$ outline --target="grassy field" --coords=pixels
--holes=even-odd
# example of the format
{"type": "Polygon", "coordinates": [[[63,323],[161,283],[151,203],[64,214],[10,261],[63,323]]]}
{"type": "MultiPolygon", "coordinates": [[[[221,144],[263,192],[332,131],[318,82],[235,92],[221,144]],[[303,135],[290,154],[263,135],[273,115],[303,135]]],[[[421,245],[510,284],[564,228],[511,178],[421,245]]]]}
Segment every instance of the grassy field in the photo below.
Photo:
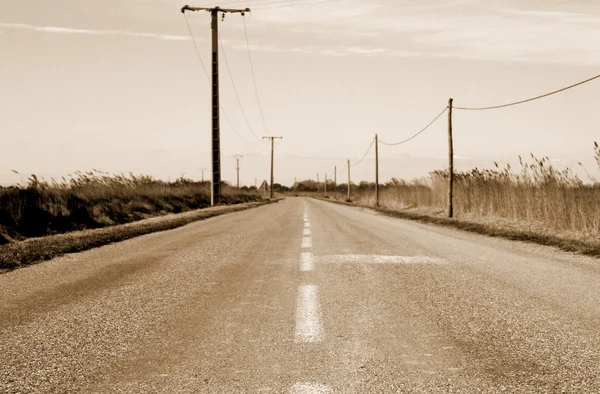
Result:
{"type": "MultiPolygon", "coordinates": [[[[145,176],[114,176],[96,171],[85,173],[77,173],[72,178],[49,182],[41,180],[33,174],[25,185],[6,187],[0,187],[0,244],[5,244],[13,241],[79,230],[100,228],[113,225],[128,223],[154,216],[189,211],[210,206],[210,182],[196,182],[181,178],[173,182],[164,182],[145,176]]],[[[223,204],[234,204],[261,200],[260,194],[249,191],[243,191],[223,185],[223,204]]]]}
{"type": "MultiPolygon", "coordinates": [[[[526,159],[520,158],[520,169],[508,167],[482,170],[476,168],[470,171],[455,173],[454,202],[454,220],[446,220],[448,201],[448,171],[434,171],[427,177],[410,181],[395,179],[380,186],[380,206],[384,212],[402,217],[457,227],[491,235],[505,236],[509,238],[534,240],[539,243],[561,245],[564,249],[584,251],[589,254],[600,254],[600,180],[588,174],[586,183],[569,169],[558,171],[547,157],[539,158],[533,155],[526,159]],[[567,243],[580,245],[570,249],[567,243]]],[[[352,186],[351,200],[357,205],[375,206],[374,183],[362,182],[352,186]]],[[[338,185],[338,200],[346,200],[346,185],[338,185]]],[[[594,156],[600,171],[600,147],[594,143],[594,156]]],[[[332,187],[328,186],[329,198],[333,198],[332,187]]]]}
{"type": "MultiPolygon", "coordinates": [[[[455,174],[454,203],[455,217],[460,218],[488,218],[505,219],[531,226],[542,226],[556,230],[578,232],[584,235],[597,236],[600,232],[600,183],[596,182],[586,184],[570,170],[557,171],[550,163],[548,158],[539,159],[532,156],[531,161],[521,160],[521,170],[515,174],[509,166],[503,169],[485,170],[474,169],[469,172],[459,172],[455,174]]],[[[410,182],[393,180],[380,188],[380,204],[391,209],[424,209],[436,214],[444,215],[448,202],[448,171],[436,171],[431,173],[430,177],[410,182]]],[[[357,203],[373,204],[375,199],[373,188],[356,191],[352,198],[357,203]]]]}

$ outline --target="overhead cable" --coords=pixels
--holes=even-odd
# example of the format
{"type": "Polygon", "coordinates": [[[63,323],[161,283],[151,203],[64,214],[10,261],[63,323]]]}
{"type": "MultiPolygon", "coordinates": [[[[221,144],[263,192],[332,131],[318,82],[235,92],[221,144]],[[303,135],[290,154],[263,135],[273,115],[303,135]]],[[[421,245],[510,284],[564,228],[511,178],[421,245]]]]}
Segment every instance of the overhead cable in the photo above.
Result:
{"type": "Polygon", "coordinates": [[[314,1],[294,0],[267,0],[253,3],[246,1],[229,1],[220,3],[221,6],[227,6],[246,5],[253,10],[267,9],[300,6],[333,2],[344,1],[348,0],[318,0],[314,1]]]}
{"type": "Polygon", "coordinates": [[[257,85],[255,73],[251,54],[248,37],[245,18],[243,18],[243,23],[246,43],[249,61],[250,66],[251,70],[255,93],[256,98],[264,129],[267,135],[270,136],[270,134],[265,119],[264,114],[261,103],[257,85]]]}
{"type": "Polygon", "coordinates": [[[600,74],[593,77],[577,83],[558,90],[553,91],[542,95],[519,101],[506,104],[492,106],[486,107],[453,107],[453,109],[464,110],[488,110],[507,107],[529,102],[550,96],[567,90],[578,86],[594,80],[600,78],[600,74]]]}
{"type": "Polygon", "coordinates": [[[250,2],[245,0],[240,1],[236,0],[237,1],[229,1],[219,3],[222,5],[230,6],[241,5],[241,4],[246,5],[249,7],[261,6],[266,5],[285,3],[300,3],[304,0],[262,0],[250,2]]]}
{"type": "Polygon", "coordinates": [[[379,139],[379,143],[384,144],[382,145],[394,146],[403,144],[415,138],[419,135],[424,132],[431,126],[447,111],[448,107],[445,107],[443,111],[438,115],[426,126],[421,130],[412,136],[406,139],[399,142],[393,143],[387,143],[379,139]]]}
{"type": "Polygon", "coordinates": [[[375,139],[373,139],[369,147],[363,156],[358,162],[351,164],[351,166],[356,166],[360,164],[366,157],[368,153],[369,153],[375,142],[375,139]]]}
{"type": "Polygon", "coordinates": [[[186,14],[184,13],[183,12],[184,19],[191,38],[197,54],[199,60],[202,66],[205,75],[208,81],[210,82],[210,78],[207,70],[201,55],[199,48],[197,44],[193,33],[186,14]]]}
{"type": "Polygon", "coordinates": [[[321,1],[304,2],[290,3],[284,4],[286,3],[282,1],[283,4],[277,5],[279,4],[268,5],[264,7],[254,7],[253,10],[261,10],[272,9],[289,7],[302,6],[329,3],[343,1],[347,1],[345,0],[319,0],[321,1]]]}
{"type": "Polygon", "coordinates": [[[237,89],[233,77],[227,58],[224,46],[223,47],[222,41],[219,34],[218,39],[225,62],[227,70],[231,80],[233,89],[238,103],[243,116],[247,126],[256,139],[260,141],[260,139],[255,133],[247,117],[241,102],[241,100],[237,89]]]}

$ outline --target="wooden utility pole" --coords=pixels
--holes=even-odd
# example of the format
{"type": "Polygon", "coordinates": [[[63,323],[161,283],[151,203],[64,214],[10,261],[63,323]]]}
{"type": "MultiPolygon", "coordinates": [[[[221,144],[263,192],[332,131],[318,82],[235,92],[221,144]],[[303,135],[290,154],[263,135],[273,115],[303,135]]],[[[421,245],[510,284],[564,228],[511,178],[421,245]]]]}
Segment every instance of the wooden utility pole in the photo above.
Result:
{"type": "Polygon", "coordinates": [[[317,173],[317,193],[319,193],[320,187],[320,182],[319,173],[317,173]]]}
{"type": "Polygon", "coordinates": [[[263,137],[263,139],[270,139],[271,141],[271,168],[270,189],[270,197],[272,200],[273,196],[273,192],[274,174],[274,140],[277,139],[283,139],[283,137],[277,137],[269,136],[267,137],[263,137]]]}
{"type": "Polygon", "coordinates": [[[235,158],[237,163],[236,167],[237,179],[237,187],[239,190],[240,186],[239,173],[240,168],[239,163],[241,158],[243,158],[243,156],[241,155],[235,155],[234,158],[235,158]]]}
{"type": "Polygon", "coordinates": [[[448,200],[448,215],[451,219],[453,216],[453,190],[454,176],[453,153],[452,119],[453,99],[450,97],[448,105],[448,132],[449,154],[449,169],[448,200]]]}
{"type": "Polygon", "coordinates": [[[338,198],[337,197],[337,166],[334,166],[334,199],[338,198]]]}
{"type": "Polygon", "coordinates": [[[376,133],[375,138],[375,144],[376,160],[375,173],[376,171],[375,178],[375,185],[376,203],[376,207],[379,207],[380,203],[379,202],[379,166],[378,145],[378,136],[376,133]]]}
{"type": "Polygon", "coordinates": [[[350,160],[348,160],[347,163],[348,173],[348,177],[347,200],[350,201],[351,195],[351,179],[350,164],[350,160]]]}
{"type": "Polygon", "coordinates": [[[225,9],[218,7],[192,7],[185,5],[181,10],[182,14],[186,11],[206,11],[211,13],[212,21],[211,25],[212,29],[212,135],[211,139],[212,153],[212,168],[211,191],[211,206],[218,205],[221,199],[221,171],[220,148],[220,115],[219,92],[218,35],[218,19],[220,11],[223,15],[226,13],[239,13],[243,16],[247,12],[252,11],[248,8],[242,9],[225,9]]]}

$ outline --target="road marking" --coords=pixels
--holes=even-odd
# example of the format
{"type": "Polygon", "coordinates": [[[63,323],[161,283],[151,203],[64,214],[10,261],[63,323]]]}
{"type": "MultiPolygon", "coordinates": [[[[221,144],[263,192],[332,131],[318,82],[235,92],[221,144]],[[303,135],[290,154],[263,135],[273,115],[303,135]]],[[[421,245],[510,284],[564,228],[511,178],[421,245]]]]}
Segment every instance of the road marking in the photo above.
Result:
{"type": "Polygon", "coordinates": [[[355,263],[378,264],[448,264],[448,261],[442,259],[425,256],[399,256],[377,255],[346,254],[348,255],[328,255],[319,257],[319,262],[326,263],[355,263]]]}
{"type": "Polygon", "coordinates": [[[310,228],[311,226],[312,225],[308,222],[305,222],[304,225],[305,228],[310,228]]]}
{"type": "Polygon", "coordinates": [[[313,383],[296,383],[289,391],[290,394],[323,394],[332,393],[332,389],[327,386],[313,383]]]}
{"type": "Polygon", "coordinates": [[[314,267],[314,258],[312,253],[310,252],[302,252],[300,256],[300,270],[303,272],[312,271],[314,267]]]}
{"type": "Polygon", "coordinates": [[[321,313],[318,298],[318,289],[316,285],[301,285],[298,290],[296,316],[295,343],[314,342],[318,342],[322,340],[323,333],[321,321],[321,313]]]}
{"type": "Polygon", "coordinates": [[[304,217],[304,222],[307,223],[309,223],[309,219],[305,218],[304,217]]]}
{"type": "Polygon", "coordinates": [[[311,235],[311,230],[309,228],[305,228],[303,232],[303,234],[304,236],[311,235]]]}
{"type": "Polygon", "coordinates": [[[303,237],[301,247],[304,248],[312,248],[312,238],[310,237],[303,237]]]}

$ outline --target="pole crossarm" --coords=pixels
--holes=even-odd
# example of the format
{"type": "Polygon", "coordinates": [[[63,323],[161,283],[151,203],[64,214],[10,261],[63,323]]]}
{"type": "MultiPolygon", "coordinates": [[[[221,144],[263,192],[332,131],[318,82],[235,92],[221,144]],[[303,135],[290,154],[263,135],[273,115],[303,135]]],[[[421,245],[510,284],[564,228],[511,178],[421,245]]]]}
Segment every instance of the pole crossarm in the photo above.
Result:
{"type": "Polygon", "coordinates": [[[239,9],[231,9],[218,7],[192,7],[188,5],[185,5],[181,10],[182,13],[185,13],[185,11],[192,11],[190,12],[199,11],[215,12],[234,13],[239,13],[243,15],[247,12],[251,12],[251,8],[239,9]]]}

